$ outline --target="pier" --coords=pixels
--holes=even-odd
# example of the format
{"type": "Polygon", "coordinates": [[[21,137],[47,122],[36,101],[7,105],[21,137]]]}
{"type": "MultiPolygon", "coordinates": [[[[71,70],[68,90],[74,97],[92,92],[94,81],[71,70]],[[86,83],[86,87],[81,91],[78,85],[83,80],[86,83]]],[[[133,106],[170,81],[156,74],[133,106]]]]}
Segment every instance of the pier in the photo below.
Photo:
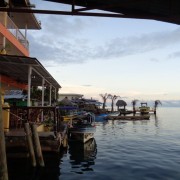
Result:
{"type": "Polygon", "coordinates": [[[128,120],[132,121],[139,120],[149,120],[150,118],[150,116],[149,115],[139,116],[131,116],[127,115],[129,116],[107,116],[106,119],[113,120],[128,120]]]}
{"type": "Polygon", "coordinates": [[[29,158],[33,167],[39,166],[44,167],[45,165],[43,158],[43,154],[48,152],[49,153],[57,153],[61,151],[61,148],[67,148],[67,131],[68,123],[62,122],[61,119],[62,119],[59,113],[58,108],[54,107],[7,107],[3,108],[3,112],[9,113],[9,122],[7,123],[8,119],[5,119],[5,123],[9,125],[5,130],[5,136],[6,152],[7,158],[29,158]],[[50,116],[53,121],[53,125],[50,129],[46,129],[45,119],[50,118],[50,116]]]}

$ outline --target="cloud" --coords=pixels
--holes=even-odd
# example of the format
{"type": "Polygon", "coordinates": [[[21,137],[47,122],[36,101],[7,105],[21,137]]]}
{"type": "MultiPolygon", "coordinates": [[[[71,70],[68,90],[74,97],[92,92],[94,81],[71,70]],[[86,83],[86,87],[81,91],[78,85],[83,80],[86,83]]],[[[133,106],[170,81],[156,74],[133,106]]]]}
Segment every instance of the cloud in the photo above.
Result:
{"type": "Polygon", "coordinates": [[[180,43],[180,28],[176,29],[176,30],[168,32],[158,32],[146,34],[140,35],[142,36],[138,36],[123,38],[115,38],[103,46],[99,47],[98,47],[96,52],[95,57],[99,57],[108,58],[119,57],[137,54],[148,52],[159,49],[161,49],[176,43],[180,43]]]}
{"type": "Polygon", "coordinates": [[[160,61],[156,58],[151,58],[150,61],[154,62],[158,62],[160,61]]]}
{"type": "Polygon", "coordinates": [[[172,53],[167,57],[170,59],[179,58],[180,56],[180,51],[177,51],[172,53]]]}
{"type": "Polygon", "coordinates": [[[93,85],[81,85],[87,87],[91,87],[93,85]]]}
{"type": "MultiPolygon", "coordinates": [[[[108,40],[104,37],[103,42],[99,45],[95,41],[96,36],[101,36],[101,34],[96,34],[92,40],[86,32],[91,32],[90,29],[97,26],[92,26],[92,21],[90,24],[91,19],[84,22],[80,17],[73,17],[73,18],[58,16],[47,16],[46,21],[42,22],[43,30],[39,30],[42,32],[34,33],[30,33],[29,39],[30,37],[31,46],[30,52],[32,52],[32,55],[43,61],[44,63],[49,64],[50,61],[55,66],[59,64],[70,64],[85,63],[86,61],[99,59],[108,60],[114,58],[118,58],[122,57],[150,52],[154,50],[160,50],[167,47],[175,44],[180,43],[180,27],[173,31],[156,32],[147,34],[143,34],[138,36],[124,37],[115,37],[112,39],[108,40]]],[[[172,53],[171,57],[175,56],[179,56],[180,52],[177,52],[173,54],[172,53]]],[[[155,58],[150,60],[157,61],[155,58]]],[[[96,21],[94,25],[97,23],[96,21]]]]}

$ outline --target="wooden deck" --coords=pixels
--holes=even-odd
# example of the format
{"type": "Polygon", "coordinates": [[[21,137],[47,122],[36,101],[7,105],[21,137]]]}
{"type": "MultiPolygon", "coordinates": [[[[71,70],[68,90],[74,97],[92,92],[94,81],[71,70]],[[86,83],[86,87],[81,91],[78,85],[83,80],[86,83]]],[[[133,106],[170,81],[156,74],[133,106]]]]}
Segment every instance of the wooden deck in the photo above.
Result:
{"type": "Polygon", "coordinates": [[[7,158],[29,158],[33,166],[44,166],[43,158],[43,154],[56,154],[60,153],[61,149],[67,148],[67,132],[68,124],[67,122],[63,122],[61,117],[56,107],[15,107],[11,108],[8,108],[9,112],[9,121],[7,117],[7,126],[4,130],[5,136],[5,142],[7,158]],[[42,119],[46,119],[48,115],[53,119],[53,123],[52,130],[48,131],[40,127],[44,125],[42,119]],[[41,159],[41,162],[38,160],[41,159]],[[28,126],[28,131],[27,129],[28,126]]]}
{"type": "MultiPolygon", "coordinates": [[[[53,131],[49,132],[38,132],[39,139],[40,141],[42,152],[47,152],[45,151],[53,152],[57,152],[61,149],[60,148],[64,140],[66,132],[67,134],[67,129],[62,129],[62,131],[57,133],[55,136],[55,133],[53,131]]],[[[22,153],[24,152],[28,152],[27,139],[26,134],[23,128],[19,129],[15,129],[11,130],[10,131],[5,133],[6,147],[7,153],[12,151],[13,153],[15,149],[21,149],[22,153]]],[[[66,126],[64,127],[66,128],[66,126]]]]}
{"type": "Polygon", "coordinates": [[[106,119],[111,120],[128,120],[132,121],[139,120],[149,120],[150,119],[150,115],[139,116],[135,115],[137,116],[107,116],[106,119]]]}

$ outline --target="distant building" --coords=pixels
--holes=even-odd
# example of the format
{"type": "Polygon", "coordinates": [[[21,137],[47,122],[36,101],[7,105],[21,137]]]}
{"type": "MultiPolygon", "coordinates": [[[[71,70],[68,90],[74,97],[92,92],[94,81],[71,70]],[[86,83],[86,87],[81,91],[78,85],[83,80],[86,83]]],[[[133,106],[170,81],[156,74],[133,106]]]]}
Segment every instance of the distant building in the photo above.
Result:
{"type": "Polygon", "coordinates": [[[64,99],[66,97],[70,100],[74,100],[82,98],[84,95],[80,94],[75,94],[71,93],[73,94],[69,93],[65,93],[63,94],[59,94],[58,101],[60,101],[64,99]]]}

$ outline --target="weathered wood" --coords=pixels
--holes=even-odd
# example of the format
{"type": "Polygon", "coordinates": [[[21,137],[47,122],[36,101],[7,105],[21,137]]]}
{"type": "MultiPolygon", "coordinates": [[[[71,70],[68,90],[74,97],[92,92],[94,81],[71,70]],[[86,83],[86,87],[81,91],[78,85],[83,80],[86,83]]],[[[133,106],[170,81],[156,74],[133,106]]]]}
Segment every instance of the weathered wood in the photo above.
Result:
{"type": "Polygon", "coordinates": [[[30,127],[32,128],[32,132],[33,138],[34,146],[36,157],[36,159],[40,166],[43,167],[45,166],[43,157],[41,147],[39,138],[37,130],[37,126],[34,124],[30,127]]]}
{"type": "Polygon", "coordinates": [[[133,120],[131,121],[136,120],[149,120],[150,116],[148,115],[144,116],[146,115],[142,116],[107,116],[106,119],[115,120],[133,120]]]}
{"type": "Polygon", "coordinates": [[[0,83],[0,179],[4,180],[8,180],[8,176],[7,163],[6,154],[5,143],[4,130],[4,126],[2,111],[2,101],[1,86],[1,81],[0,83]]]}
{"type": "Polygon", "coordinates": [[[63,148],[67,148],[68,146],[68,139],[67,134],[65,134],[63,140],[62,139],[62,144],[63,148]]]}
{"type": "Polygon", "coordinates": [[[32,138],[32,132],[31,134],[29,123],[25,123],[24,126],[26,134],[27,140],[29,151],[30,156],[32,165],[34,168],[36,165],[36,160],[34,150],[32,138]]]}

